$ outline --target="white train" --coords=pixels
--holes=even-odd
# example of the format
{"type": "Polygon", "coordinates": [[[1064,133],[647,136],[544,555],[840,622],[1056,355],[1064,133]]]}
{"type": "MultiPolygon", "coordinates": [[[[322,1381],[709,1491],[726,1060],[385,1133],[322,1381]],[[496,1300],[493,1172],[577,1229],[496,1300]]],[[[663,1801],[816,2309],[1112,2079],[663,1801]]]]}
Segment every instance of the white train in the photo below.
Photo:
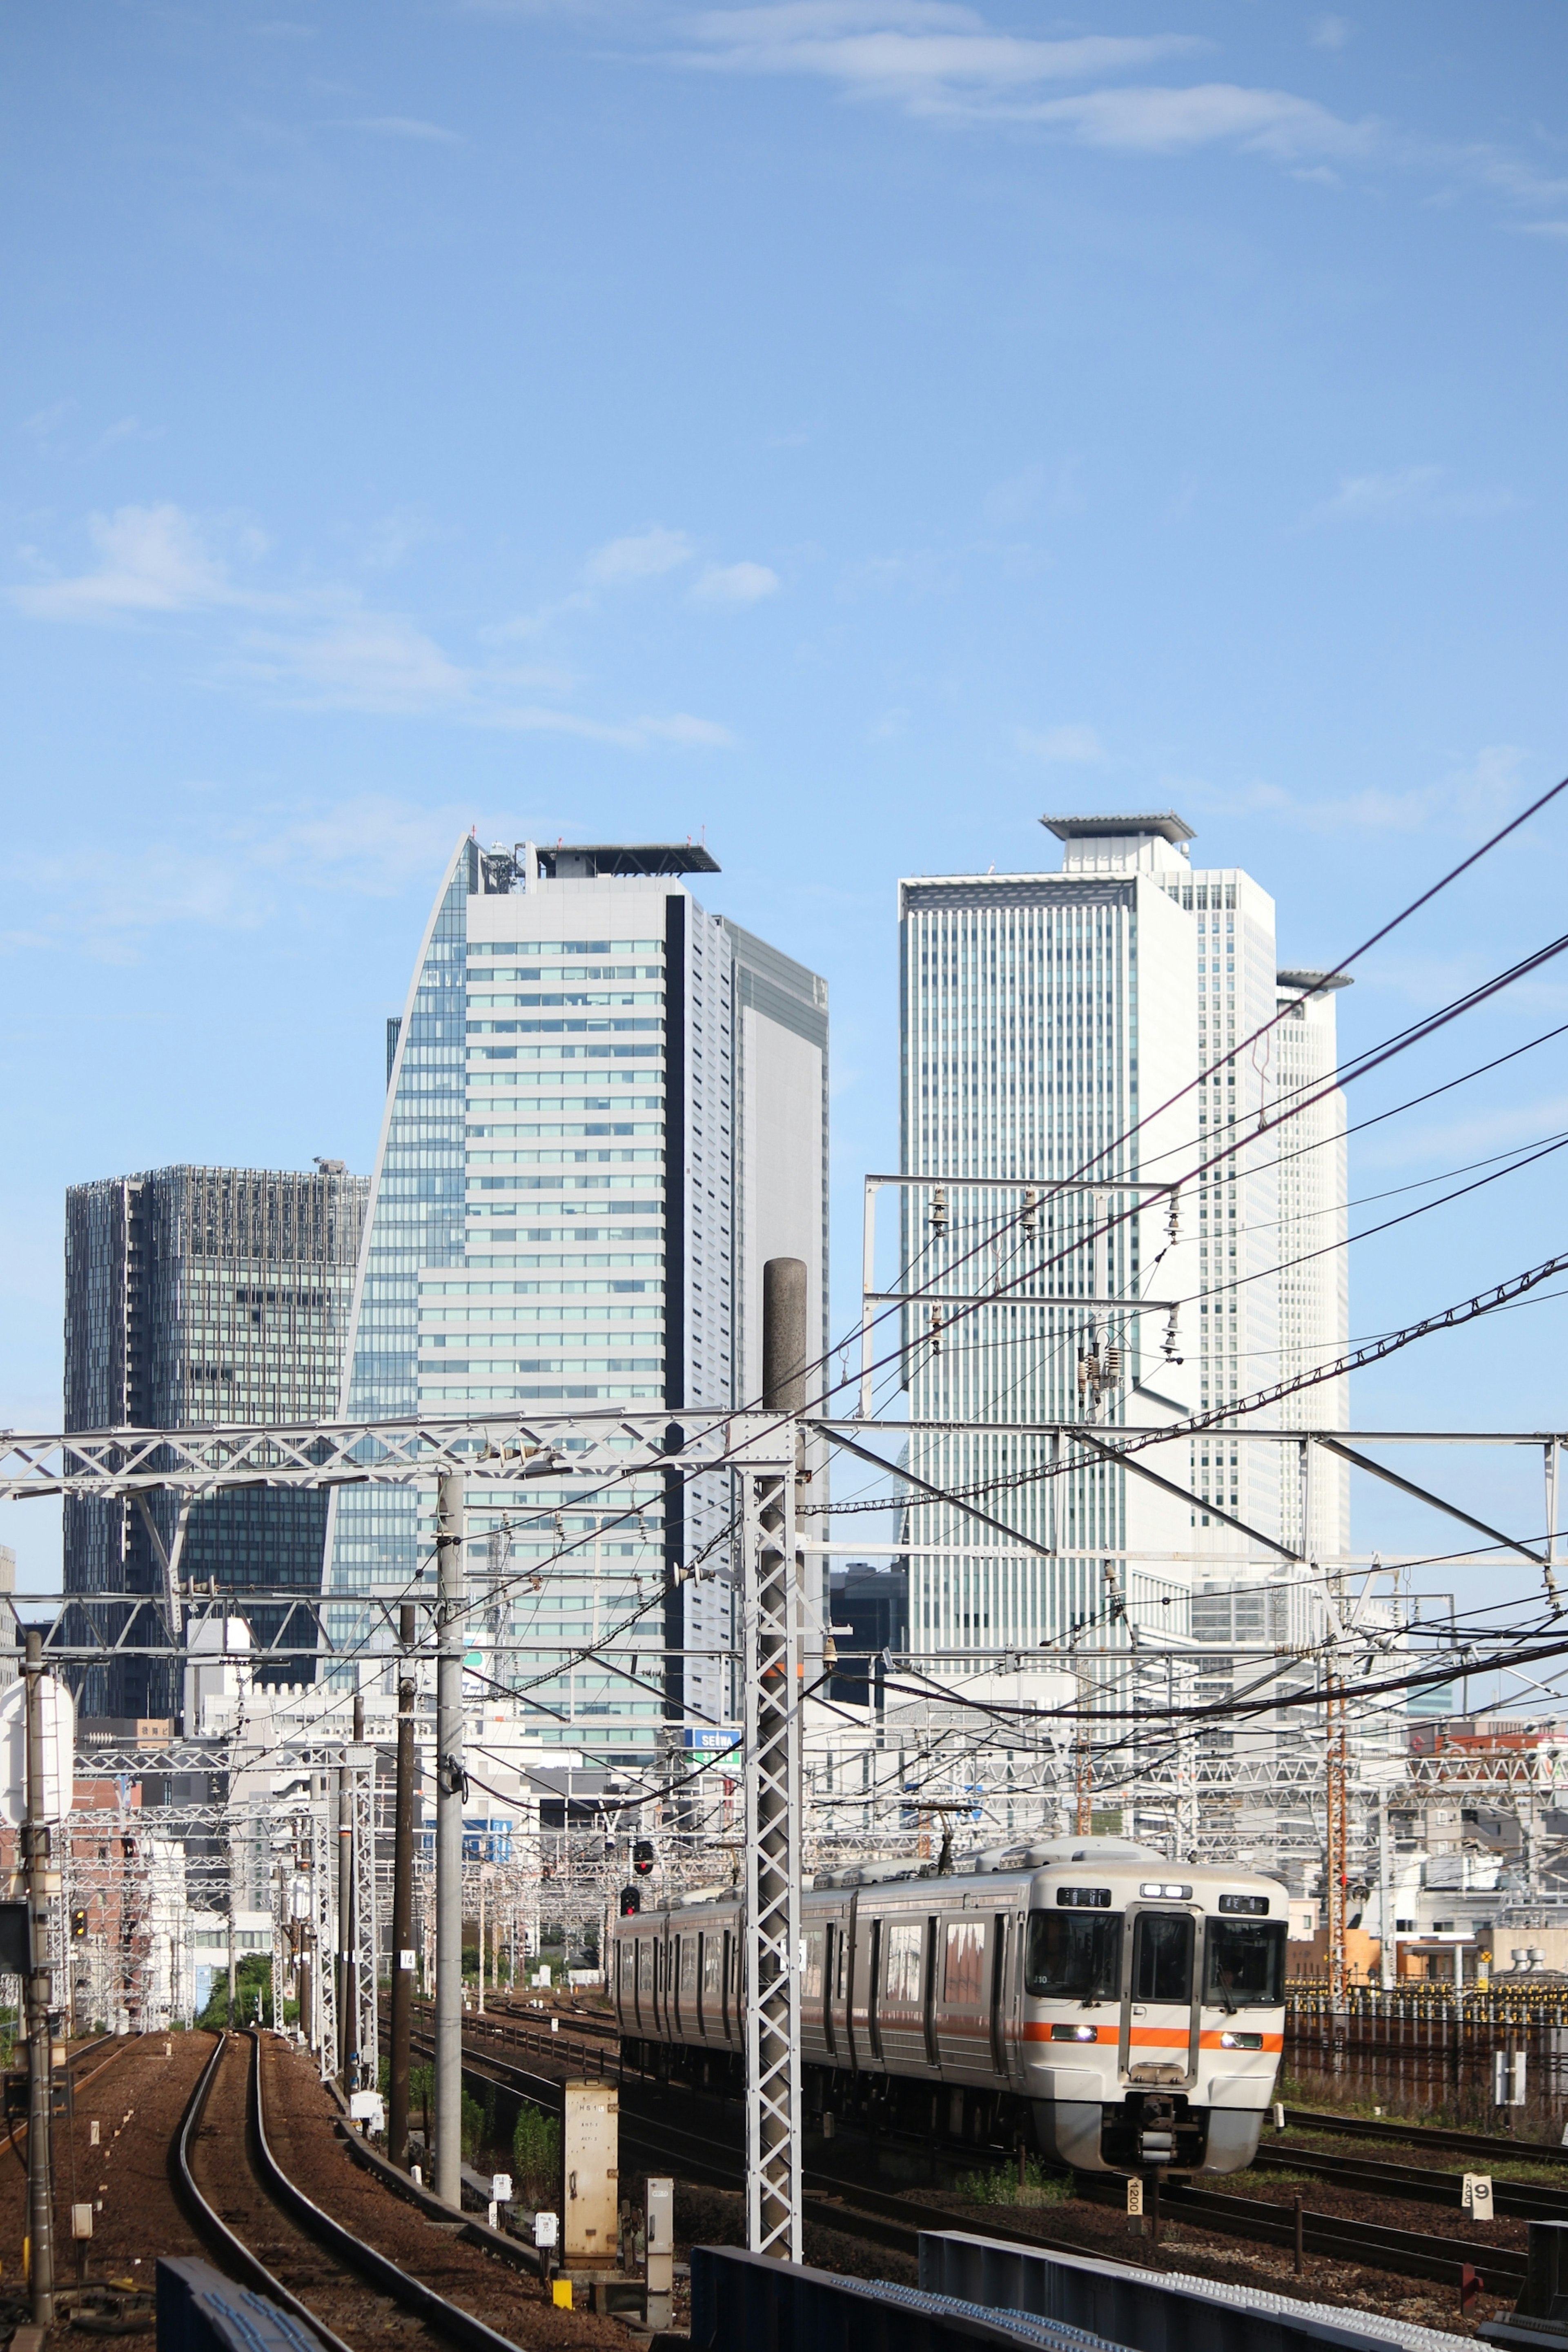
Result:
{"type": "MultiPolygon", "coordinates": [[[[1273,2094],[1282,2045],[1287,1902],[1280,1883],[1237,1870],[1181,1864],[1123,1840],[1083,1836],[1029,1847],[1020,1864],[962,1865],[945,1876],[885,1864],[829,1874],[803,1897],[802,2044],[808,2125],[832,2115],[984,2145],[1027,2143],[1077,2169],[1117,2172],[1236,2170],[1251,2161],[1273,2094]]],[[[739,1899],[731,1893],[619,1918],[613,1936],[611,1990],[628,2060],[716,2084],[739,2081],[742,2042],[739,1899]]]]}

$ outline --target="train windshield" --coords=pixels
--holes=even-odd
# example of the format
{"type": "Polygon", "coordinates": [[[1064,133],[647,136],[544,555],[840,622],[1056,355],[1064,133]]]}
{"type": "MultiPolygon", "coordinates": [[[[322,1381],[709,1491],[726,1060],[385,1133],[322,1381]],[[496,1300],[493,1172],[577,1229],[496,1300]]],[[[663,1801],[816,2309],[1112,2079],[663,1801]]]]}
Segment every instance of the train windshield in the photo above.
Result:
{"type": "Polygon", "coordinates": [[[1282,2003],[1286,1931],[1285,1923],[1211,1918],[1208,1923],[1205,2003],[1230,2010],[1245,2007],[1277,2007],[1282,2003]]]}
{"type": "Polygon", "coordinates": [[[1120,1999],[1121,1945],[1122,1924],[1121,1914],[1050,1911],[1030,1913],[1026,1979],[1026,1991],[1033,1998],[1093,2001],[1120,1999]]]}
{"type": "Polygon", "coordinates": [[[1194,1922],[1188,1913],[1142,1912],[1136,1917],[1132,1965],[1132,2000],[1141,2003],[1189,2003],[1191,1999],[1194,1922]]]}

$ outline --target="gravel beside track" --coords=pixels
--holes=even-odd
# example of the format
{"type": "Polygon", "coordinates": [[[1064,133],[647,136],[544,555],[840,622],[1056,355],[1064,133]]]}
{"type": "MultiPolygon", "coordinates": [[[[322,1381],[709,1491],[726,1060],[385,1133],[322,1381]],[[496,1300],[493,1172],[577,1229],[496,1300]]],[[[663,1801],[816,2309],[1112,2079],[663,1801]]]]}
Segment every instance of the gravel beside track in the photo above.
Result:
{"type": "MultiPolygon", "coordinates": [[[[262,2079],[268,2135],[276,2161],[300,2189],[354,2235],[529,2352],[626,2351],[630,2339],[619,2324],[583,2310],[563,2311],[546,2302],[538,2282],[426,2218],[355,2166],[336,2128],[337,2108],[308,2057],[268,2035],[262,2044],[262,2079]]],[[[322,2305],[322,2316],[355,2347],[381,2330],[341,2321],[322,2305]]],[[[393,2310],[400,2344],[433,2340],[418,2321],[393,2310]]],[[[351,2290],[380,2314],[393,2308],[363,2284],[351,2290]]],[[[336,2268],[312,2241],[306,2241],[319,2273],[336,2268]]],[[[233,2225],[273,2267],[262,2246],[237,2221],[233,2225]]],[[[315,2305],[315,2295],[283,2273],[302,2299],[315,2305]]],[[[243,2074],[237,2055],[233,2074],[243,2085],[243,2074]]]]}
{"type": "MultiPolygon", "coordinates": [[[[168,2148],[202,2068],[212,2053],[212,2037],[200,2032],[132,2037],[108,2071],[76,2091],[74,2124],[58,2117],[54,2131],[57,2281],[61,2287],[75,2284],[77,2263],[69,2232],[71,2204],[91,2202],[96,2210],[87,2274],[91,2281],[122,2280],[151,2291],[159,2253],[195,2254],[204,2251],[176,2203],[167,2171],[168,2148]],[[100,2146],[90,2147],[92,2120],[100,2124],[100,2146]]],[[[20,2281],[22,2242],[26,2228],[26,2137],[17,2149],[0,2149],[0,2275],[7,2287],[20,2281]]],[[[103,2060],[92,2057],[81,2071],[90,2074],[103,2060]]]]}

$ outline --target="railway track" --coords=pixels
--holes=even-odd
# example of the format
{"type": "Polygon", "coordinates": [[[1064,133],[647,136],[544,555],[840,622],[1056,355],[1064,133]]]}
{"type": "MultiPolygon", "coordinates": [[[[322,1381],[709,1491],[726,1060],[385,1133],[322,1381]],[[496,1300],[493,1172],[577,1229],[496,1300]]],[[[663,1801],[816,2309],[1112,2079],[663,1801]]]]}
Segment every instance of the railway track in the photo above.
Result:
{"type": "MultiPolygon", "coordinates": [[[[1479,2270],[1495,2293],[1522,2285],[1526,2256],[1518,2249],[1443,2234],[1402,2230],[1308,2210],[1303,2214],[1303,2251],[1386,2271],[1458,2285],[1466,2265],[1479,2270]]],[[[986,2211],[983,2225],[945,2207],[921,2205],[837,2174],[813,2172],[803,2179],[805,2220],[914,2255],[921,2231],[983,2227],[984,2234],[1015,2242],[1082,2254],[1083,2241],[1016,2227],[1005,2219],[1005,2207],[986,2211]]],[[[732,2189],[737,2187],[742,2158],[738,2137],[731,2147],[710,2128],[702,2136],[622,2105],[622,2145],[658,2164],[668,2164],[693,2181],[732,2189]]],[[[1287,2249],[1295,2243],[1293,2210],[1272,2201],[1168,2181],[1160,2192],[1163,2213],[1220,2234],[1287,2249]]],[[[463,2065],[473,2080],[490,2080],[542,2105],[559,2105],[561,2083],[465,2046],[463,2065]]],[[[1120,2177],[1079,2175],[1076,2194],[1090,2202],[1121,2204],[1124,2189],[1120,2177]]],[[[1568,2200],[1563,2211],[1553,2208],[1550,2218],[1568,2218],[1568,2200]]]]}
{"type": "Polygon", "coordinates": [[[357,2237],[306,2196],[278,2162],[268,2137],[259,2036],[221,2035],[191,2097],[170,2155],[175,2186],[189,2216],[225,2269],[288,2309],[314,2331],[330,2352],[381,2352],[390,2328],[406,2344],[462,2347],[460,2352],[518,2352],[508,2338],[357,2237]],[[411,2315],[416,2326],[400,2327],[390,2305],[411,2315]]]}
{"type": "MultiPolygon", "coordinates": [[[[1345,2187],[1362,2186],[1378,2194],[1462,2209],[1464,2174],[1420,2165],[1403,2166],[1316,2150],[1300,2150],[1277,2145],[1261,2148],[1253,2166],[1258,2171],[1310,2174],[1345,2187]]],[[[1498,2215],[1529,2221],[1568,2221],[1568,2189],[1493,2177],[1493,2204],[1498,2215]]]]}
{"type": "Polygon", "coordinates": [[[1525,2160],[1568,2168],[1568,2146],[1521,2140],[1510,2137],[1492,2136],[1444,2127],[1415,2125],[1385,2118],[1366,2119],[1324,2111],[1290,2107],[1285,2108],[1287,2128],[1368,2140],[1384,2140],[1502,2159],[1525,2160]]]}

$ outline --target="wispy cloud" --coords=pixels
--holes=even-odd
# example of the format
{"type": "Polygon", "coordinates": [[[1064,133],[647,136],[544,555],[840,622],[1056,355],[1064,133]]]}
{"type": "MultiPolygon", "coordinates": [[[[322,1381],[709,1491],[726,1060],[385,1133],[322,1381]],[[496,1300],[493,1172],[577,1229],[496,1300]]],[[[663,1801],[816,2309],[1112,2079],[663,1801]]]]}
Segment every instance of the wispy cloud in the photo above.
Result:
{"type": "Polygon", "coordinates": [[[1524,754],[1517,746],[1500,744],[1482,747],[1466,762],[1424,782],[1373,784],[1350,793],[1301,795],[1264,781],[1234,792],[1218,791],[1188,778],[1163,778],[1159,791],[1214,816],[1268,815],[1316,834],[1371,833],[1405,835],[1436,829],[1466,837],[1485,835],[1527,799],[1524,754]]]}
{"type": "Polygon", "coordinates": [[[358,131],[371,135],[420,143],[452,145],[461,143],[461,135],[446,126],[418,118],[397,115],[374,116],[333,119],[324,127],[358,131]]]}
{"type": "Polygon", "coordinates": [[[1085,144],[1107,149],[1169,155],[1226,143],[1286,163],[1327,154],[1341,157],[1369,152],[1375,134],[1371,125],[1352,125],[1313,101],[1278,90],[1213,82],[1186,88],[1140,87],[1096,90],[1068,98],[1040,101],[1018,110],[1026,120],[1074,131],[1085,144]]]}
{"type": "Polygon", "coordinates": [[[742,606],[752,604],[776,593],[781,584],[778,575],[770,567],[752,562],[742,562],[729,565],[710,564],[705,568],[691,591],[692,601],[718,605],[742,606]]]}
{"type": "Polygon", "coordinates": [[[552,707],[497,708],[485,715],[485,724],[508,731],[556,733],[637,751],[659,743],[702,749],[733,748],[737,738],[722,724],[686,713],[640,717],[623,722],[609,721],[552,707]]]}
{"type": "Polygon", "coordinates": [[[1098,731],[1089,724],[1080,722],[1062,724],[1040,733],[1020,728],[1016,730],[1017,748],[1035,758],[1048,763],[1093,764],[1103,762],[1107,755],[1098,731]]]}
{"type": "Polygon", "coordinates": [[[1352,28],[1349,21],[1342,16],[1329,14],[1319,17],[1310,27],[1310,39],[1314,47],[1335,52],[1346,46],[1352,37],[1352,28]]]}
{"type": "Polygon", "coordinates": [[[89,534],[100,560],[95,569],[79,575],[21,585],[11,590],[13,600],[26,613],[44,618],[100,620],[127,614],[186,611],[204,606],[252,601],[232,584],[226,565],[210,551],[201,528],[177,506],[166,504],[152,507],[130,506],[89,518],[89,534]]]}
{"type": "Polygon", "coordinates": [[[779,0],[777,5],[707,11],[692,19],[685,61],[706,69],[736,73],[809,76],[833,83],[847,94],[894,102],[914,114],[998,118],[1058,129],[1098,148],[1171,154],[1224,142],[1290,162],[1364,152],[1374,135],[1372,126],[1347,123],[1314,101],[1285,91],[1213,82],[1188,87],[1125,86],[1124,78],[1211,45],[1185,34],[1041,38],[997,31],[974,8],[941,0],[779,0]],[[1100,85],[1072,95],[1044,95],[1053,86],[1076,82],[1100,85]]]}
{"type": "Polygon", "coordinates": [[[1455,485],[1447,467],[1427,464],[1342,478],[1334,493],[1312,510],[1308,520],[1313,523],[1373,521],[1400,522],[1484,519],[1516,509],[1521,502],[1512,491],[1501,487],[1464,488],[1455,485]]]}
{"type": "Polygon", "coordinates": [[[241,666],[254,678],[279,688],[287,698],[310,706],[343,708],[396,715],[453,709],[470,698],[474,682],[470,674],[450,660],[434,641],[404,616],[367,611],[351,611],[316,629],[288,635],[249,636],[241,666]]]}
{"type": "Polygon", "coordinates": [[[955,103],[959,100],[1140,68],[1203,45],[1191,37],[1032,38],[994,32],[975,9],[940,0],[780,0],[780,5],[708,11],[692,19],[690,62],[717,71],[816,75],[871,95],[894,98],[920,110],[955,103]]]}
{"type": "Polygon", "coordinates": [[[258,807],[208,829],[203,844],[185,836],[161,842],[73,846],[69,857],[37,857],[22,862],[34,922],[27,932],[0,935],[0,947],[12,953],[71,949],[114,966],[135,963],[150,934],[174,928],[237,931],[261,929],[292,904],[300,888],[383,898],[426,882],[467,820],[455,811],[433,811],[389,795],[359,794],[331,805],[303,810],[288,803],[258,807]]]}
{"type": "Polygon", "coordinates": [[[591,554],[584,567],[584,576],[594,584],[611,586],[661,576],[689,562],[696,551],[687,533],[655,525],[643,532],[616,539],[591,554]]]}
{"type": "MultiPolygon", "coordinates": [[[[540,698],[574,694],[581,679],[558,661],[518,664],[503,649],[540,635],[563,614],[592,613],[601,588],[657,577],[689,563],[696,551],[685,534],[657,527],[603,547],[585,566],[598,587],[574,589],[543,612],[478,632],[478,657],[452,650],[408,614],[369,604],[353,583],[311,580],[305,586],[278,588],[250,584],[268,541],[254,527],[229,527],[231,559],[216,551],[220,530],[168,503],[92,517],[87,529],[99,561],[85,572],[26,581],[9,591],[14,604],[32,619],[142,626],[204,614],[222,624],[226,638],[214,661],[219,682],[259,691],[299,709],[346,709],[394,718],[426,716],[523,731],[551,731],[629,749],[728,747],[735,739],[721,722],[681,711],[610,719],[540,698]]],[[[758,563],[708,567],[697,584],[706,602],[742,606],[777,589],[777,576],[758,563]]],[[[394,515],[373,534],[366,562],[389,566],[424,532],[419,523],[394,515]]],[[[37,572],[44,567],[36,551],[26,551],[37,572]]]]}

